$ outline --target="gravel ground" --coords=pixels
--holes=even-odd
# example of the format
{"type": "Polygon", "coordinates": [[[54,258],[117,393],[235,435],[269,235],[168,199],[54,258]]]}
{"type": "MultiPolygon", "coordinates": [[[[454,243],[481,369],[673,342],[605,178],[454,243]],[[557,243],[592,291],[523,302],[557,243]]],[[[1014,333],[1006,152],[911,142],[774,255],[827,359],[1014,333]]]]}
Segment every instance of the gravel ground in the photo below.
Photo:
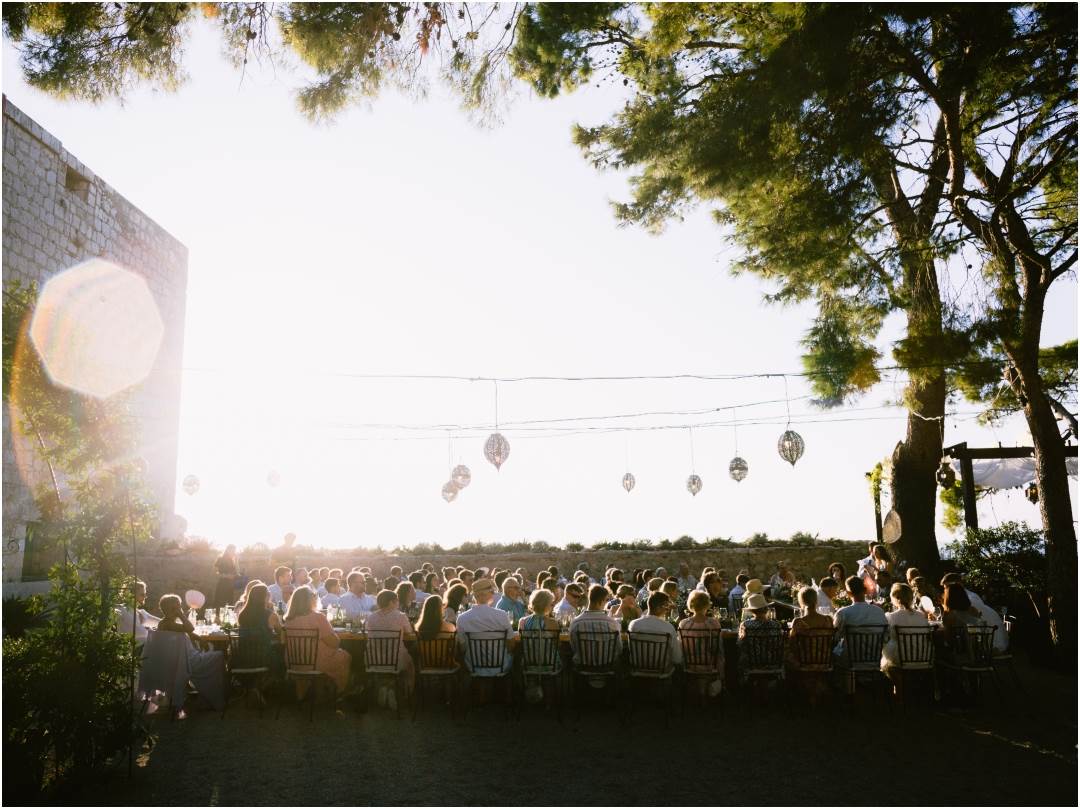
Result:
{"type": "Polygon", "coordinates": [[[568,704],[563,723],[533,707],[509,722],[498,704],[479,705],[465,720],[450,717],[444,707],[429,708],[416,723],[376,707],[364,715],[351,708],[317,710],[312,724],[297,707],[286,706],[277,722],[269,709],[263,719],[238,701],[225,717],[197,710],[186,720],[152,719],[159,741],[141,760],[131,781],[119,773],[87,801],[135,805],[620,805],[1077,805],[1076,679],[1020,666],[1027,696],[1009,688],[1001,703],[990,687],[979,706],[962,712],[913,706],[905,713],[868,698],[852,705],[840,700],[811,711],[797,702],[790,710],[780,698],[765,707],[751,707],[745,694],[727,695],[721,716],[676,708],[665,723],[665,711],[657,705],[644,708],[625,726],[611,708],[588,706],[580,718],[568,704]]]}

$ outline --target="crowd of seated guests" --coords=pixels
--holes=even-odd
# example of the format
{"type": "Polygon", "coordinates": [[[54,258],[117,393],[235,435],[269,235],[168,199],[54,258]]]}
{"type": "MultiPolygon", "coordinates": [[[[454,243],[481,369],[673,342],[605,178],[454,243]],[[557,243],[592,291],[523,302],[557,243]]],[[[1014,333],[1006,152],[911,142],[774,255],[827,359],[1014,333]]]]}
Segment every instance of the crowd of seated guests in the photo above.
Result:
{"type": "MultiPolygon", "coordinates": [[[[510,670],[519,631],[561,629],[569,633],[571,655],[577,656],[577,636],[584,631],[620,635],[640,633],[670,636],[669,667],[680,667],[684,653],[679,632],[719,631],[725,610],[736,624],[737,648],[758,632],[785,633],[787,667],[798,668],[795,650],[800,635],[833,629],[835,660],[843,664],[845,630],[851,627],[881,627],[887,634],[880,665],[887,674],[898,665],[897,628],[935,626],[941,634],[941,655],[948,657],[950,638],[954,629],[980,624],[1000,626],[994,645],[1002,651],[1009,642],[999,615],[965,587],[959,574],[948,574],[937,589],[916,568],[907,568],[905,581],[893,581],[894,566],[880,546],[874,545],[850,577],[841,563],[832,563],[820,581],[806,585],[781,561],[768,585],[740,570],[730,588],[726,571],[706,566],[696,577],[683,562],[674,576],[663,568],[623,571],[610,565],[597,581],[583,562],[566,578],[553,564],[532,578],[524,571],[482,567],[447,566],[438,571],[429,562],[408,574],[395,564],[381,582],[368,566],[350,569],[276,566],[271,584],[250,579],[237,603],[240,642],[265,648],[281,642],[283,630],[313,630],[318,636],[316,664],[343,694],[348,688],[352,662],[324,611],[364,621],[365,632],[400,632],[398,663],[401,691],[407,695],[413,683],[415,640],[456,632],[463,667],[473,671],[467,636],[479,632],[502,632],[508,640],[502,670],[510,670]],[[776,600],[777,593],[797,592],[794,606],[776,600]],[[789,625],[779,621],[792,615],[789,625]]],[[[189,634],[195,655],[205,654],[177,595],[162,596],[160,619],[143,609],[147,588],[140,582],[135,593],[139,609],[121,608],[116,625],[142,643],[149,629],[189,634]]],[[[394,705],[394,689],[380,689],[379,704],[394,705]]]]}

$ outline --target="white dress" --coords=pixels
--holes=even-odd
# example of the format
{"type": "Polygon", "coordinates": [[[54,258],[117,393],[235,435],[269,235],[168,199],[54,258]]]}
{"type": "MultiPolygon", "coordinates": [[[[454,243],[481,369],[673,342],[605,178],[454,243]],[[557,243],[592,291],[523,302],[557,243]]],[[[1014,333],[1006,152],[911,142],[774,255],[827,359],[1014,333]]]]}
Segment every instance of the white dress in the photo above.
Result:
{"type": "Polygon", "coordinates": [[[900,662],[898,655],[897,627],[929,627],[926,615],[922,611],[898,609],[885,614],[885,616],[890,628],[888,638],[883,647],[881,666],[883,670],[889,666],[898,666],[900,662]]]}

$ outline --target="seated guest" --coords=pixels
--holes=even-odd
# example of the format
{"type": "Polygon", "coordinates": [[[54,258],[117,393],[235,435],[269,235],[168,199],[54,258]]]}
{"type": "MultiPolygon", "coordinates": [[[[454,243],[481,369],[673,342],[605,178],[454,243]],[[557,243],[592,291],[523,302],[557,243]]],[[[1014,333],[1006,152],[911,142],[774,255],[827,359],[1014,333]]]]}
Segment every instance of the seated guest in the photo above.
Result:
{"type": "MultiPolygon", "coordinates": [[[[400,632],[397,668],[399,682],[406,695],[411,693],[414,676],[414,663],[405,645],[406,641],[415,641],[414,628],[404,613],[399,610],[398,596],[394,591],[385,589],[380,591],[376,597],[376,610],[367,618],[365,629],[370,639],[372,632],[400,632]]],[[[381,686],[377,694],[377,701],[380,706],[387,705],[392,711],[397,709],[396,692],[385,686],[381,686]]]]}
{"type": "Polygon", "coordinates": [[[464,586],[471,592],[472,585],[476,576],[473,571],[468,569],[463,569],[459,572],[458,577],[464,586]]]}
{"type": "Polygon", "coordinates": [[[554,631],[559,629],[559,622],[551,616],[551,611],[554,604],[554,597],[550,590],[542,589],[535,589],[531,595],[529,601],[529,614],[519,622],[519,630],[533,631],[538,630],[554,631]]]}
{"type": "Polygon", "coordinates": [[[316,593],[317,597],[324,581],[321,577],[321,568],[315,567],[309,569],[309,580],[306,584],[316,593]]]}
{"type": "Polygon", "coordinates": [[[421,640],[431,639],[440,634],[457,632],[457,626],[445,619],[442,598],[437,595],[429,595],[421,608],[420,617],[415,625],[416,636],[421,640]]]}
{"type": "Polygon", "coordinates": [[[293,581],[294,587],[307,586],[311,584],[311,581],[307,567],[298,567],[294,574],[293,581]]]}
{"type": "Polygon", "coordinates": [[[785,562],[781,561],[776,563],[776,571],[769,580],[769,587],[774,598],[781,590],[790,590],[795,583],[795,579],[794,575],[785,562]]]}
{"type": "Polygon", "coordinates": [[[335,578],[329,578],[324,582],[323,589],[323,593],[320,597],[320,603],[325,607],[333,606],[335,607],[339,606],[342,590],[339,581],[335,578]]]}
{"type": "Polygon", "coordinates": [[[183,611],[183,605],[179,596],[172,594],[165,594],[159,600],[159,610],[163,613],[158,622],[157,629],[163,631],[186,633],[196,649],[200,648],[200,640],[194,631],[194,627],[183,611]]]}
{"type": "MultiPolygon", "coordinates": [[[[736,584],[729,592],[728,607],[733,613],[737,611],[737,603],[741,603],[745,596],[745,591],[746,585],[750,580],[749,574],[744,573],[739,573],[736,578],[736,584]]],[[[735,615],[737,620],[739,615],[735,615]]]]}
{"type": "Polygon", "coordinates": [[[945,587],[942,602],[943,615],[942,622],[944,628],[949,634],[953,630],[972,625],[981,625],[984,621],[978,611],[974,609],[967,593],[960,583],[947,583],[945,587]]]}
{"type": "MultiPolygon", "coordinates": [[[[242,610],[250,592],[253,587],[258,584],[264,584],[260,579],[250,579],[247,583],[241,596],[236,603],[235,608],[238,613],[242,610]]],[[[271,601],[271,607],[275,603],[271,601]]]]}
{"type": "Polygon", "coordinates": [[[410,621],[414,621],[419,615],[419,607],[416,603],[415,590],[412,584],[407,580],[399,583],[395,589],[399,604],[399,609],[408,617],[410,621]]]}
{"type": "Polygon", "coordinates": [[[242,654],[252,654],[256,661],[265,661],[276,675],[283,675],[283,661],[280,656],[271,654],[271,646],[279,636],[282,625],[281,619],[271,606],[267,585],[257,581],[255,585],[250,591],[245,604],[238,616],[240,649],[242,654]],[[252,652],[247,651],[252,644],[256,649],[252,652]]]}
{"type": "Polygon", "coordinates": [[[441,587],[436,573],[432,571],[426,574],[423,585],[423,591],[428,595],[440,593],[441,587]]]}
{"type": "Polygon", "coordinates": [[[503,581],[501,596],[496,604],[496,608],[510,614],[512,626],[516,628],[520,620],[525,616],[526,610],[521,584],[518,579],[512,576],[507,576],[503,581]]]}
{"type": "Polygon", "coordinates": [[[885,615],[886,620],[890,628],[888,638],[883,647],[881,668],[887,673],[889,668],[900,665],[898,653],[898,627],[920,627],[925,628],[929,626],[926,615],[913,607],[914,594],[912,588],[907,584],[898,582],[891,585],[890,598],[894,609],[885,615]]]}
{"type": "Polygon", "coordinates": [[[192,681],[209,682],[205,690],[202,684],[198,685],[200,692],[216,707],[222,707],[214,703],[224,699],[225,685],[225,662],[224,653],[220,651],[202,651],[199,647],[199,641],[190,622],[183,613],[183,605],[179,596],[174,594],[165,594],[159,600],[159,608],[163,615],[157,626],[158,631],[183,633],[187,635],[187,655],[192,681]]]}
{"type": "Polygon", "coordinates": [[[134,598],[136,605],[133,610],[130,595],[116,611],[116,626],[119,633],[127,637],[131,637],[134,630],[135,645],[139,646],[145,643],[148,629],[157,627],[159,619],[144,609],[147,595],[147,587],[145,582],[137,580],[134,585],[134,598]]]}
{"type": "Polygon", "coordinates": [[[833,625],[836,630],[838,642],[834,648],[834,655],[842,658],[844,654],[844,632],[848,627],[861,626],[887,626],[884,612],[880,607],[866,602],[864,584],[862,578],[855,576],[851,576],[845,581],[845,586],[852,603],[839,609],[833,616],[833,625]]]}
{"type": "Polygon", "coordinates": [[[750,612],[751,616],[739,624],[738,635],[738,643],[742,644],[748,631],[763,630],[767,629],[779,631],[783,628],[780,623],[767,617],[769,606],[763,594],[759,593],[750,593],[744,602],[744,609],[750,612]]]}
{"type": "Polygon", "coordinates": [[[843,564],[838,562],[835,562],[829,565],[827,576],[837,582],[838,586],[843,584],[847,578],[846,570],[843,564]]]}
{"type": "Polygon", "coordinates": [[[699,585],[699,591],[703,592],[710,596],[713,608],[727,608],[729,603],[729,596],[723,592],[722,584],[718,573],[710,569],[702,578],[699,585]]]}
{"type": "Polygon", "coordinates": [[[503,632],[507,640],[507,650],[502,671],[509,671],[512,661],[511,653],[516,639],[509,613],[490,606],[494,593],[494,582],[488,578],[479,578],[473,584],[472,592],[475,604],[468,610],[457,617],[458,642],[463,648],[466,667],[473,672],[473,667],[468,642],[468,635],[472,633],[493,632],[503,632]]]}
{"type": "Polygon", "coordinates": [[[721,629],[721,623],[715,618],[709,617],[707,613],[712,606],[712,602],[707,593],[701,590],[694,590],[689,596],[687,603],[690,614],[679,623],[678,630],[684,630],[721,629]]]}
{"type": "Polygon", "coordinates": [[[648,603],[648,613],[630,622],[628,630],[632,641],[635,633],[659,634],[668,635],[670,639],[670,648],[667,665],[669,671],[682,663],[682,648],[675,628],[669,620],[669,616],[673,603],[669,595],[661,591],[656,591],[650,597],[648,603]]]}
{"type": "Polygon", "coordinates": [[[923,576],[917,576],[912,581],[911,585],[913,590],[914,602],[918,608],[928,615],[928,617],[932,617],[940,613],[941,603],[941,598],[939,593],[935,587],[923,576]],[[929,607],[922,599],[929,598],[929,607]]]}
{"type": "Polygon", "coordinates": [[[271,601],[273,604],[277,604],[288,601],[292,593],[292,569],[286,566],[278,566],[274,572],[274,583],[268,588],[271,601]]]}
{"type": "Polygon", "coordinates": [[[347,581],[348,591],[338,597],[338,607],[344,609],[348,618],[354,620],[373,612],[376,608],[376,599],[366,592],[367,583],[363,574],[358,571],[350,572],[347,581]]]}
{"type": "Polygon", "coordinates": [[[646,603],[649,593],[648,584],[654,577],[654,569],[645,569],[642,574],[642,584],[637,593],[637,599],[639,604],[643,605],[646,603]]]}
{"type": "Polygon", "coordinates": [[[638,604],[644,610],[647,604],[648,596],[655,592],[659,591],[664,582],[664,579],[654,576],[648,580],[646,587],[646,593],[644,599],[639,592],[638,604]]]}
{"type": "Polygon", "coordinates": [[[423,590],[427,580],[427,575],[421,571],[415,571],[409,575],[408,580],[413,589],[415,603],[421,606],[430,593],[423,590]]]}
{"type": "Polygon", "coordinates": [[[833,625],[831,619],[817,611],[818,597],[818,591],[809,587],[803,587],[798,594],[798,602],[802,606],[804,615],[793,619],[789,633],[790,643],[787,644],[787,656],[790,666],[798,669],[798,637],[814,630],[831,629],[833,625]]]}
{"type": "Polygon", "coordinates": [[[695,589],[705,590],[704,581],[706,576],[710,573],[717,572],[715,568],[710,566],[705,566],[698,578],[698,582],[695,589]]]}
{"type": "Polygon", "coordinates": [[[834,602],[839,592],[839,585],[837,581],[831,577],[825,577],[819,583],[817,588],[816,611],[827,616],[834,614],[837,608],[834,602]]]}
{"type": "Polygon", "coordinates": [[[347,684],[351,661],[349,653],[340,648],[340,640],[334,632],[326,616],[316,611],[317,597],[314,591],[307,585],[296,588],[290,601],[283,625],[286,635],[291,630],[316,630],[318,634],[316,668],[331,678],[339,693],[343,692],[347,684]]]}
{"type": "Polygon", "coordinates": [[[609,615],[604,608],[608,592],[605,588],[599,585],[592,585],[588,592],[588,607],[579,615],[572,620],[570,627],[570,639],[575,661],[579,662],[578,649],[575,640],[578,633],[582,631],[597,632],[610,632],[621,633],[621,626],[618,620],[609,615]]]}
{"type": "Polygon", "coordinates": [[[1008,635],[1005,629],[1003,618],[996,610],[986,605],[982,598],[964,585],[961,573],[954,572],[946,575],[943,579],[943,587],[945,582],[958,584],[963,588],[974,610],[981,618],[984,623],[989,626],[995,626],[997,630],[993,637],[994,652],[1005,652],[1008,647],[1008,635]]]}
{"type": "Polygon", "coordinates": [[[905,580],[907,584],[913,588],[915,579],[921,577],[922,575],[919,569],[915,567],[908,567],[905,573],[905,580]]]}
{"type": "Polygon", "coordinates": [[[641,617],[642,613],[637,603],[634,589],[632,585],[621,585],[618,589],[615,605],[608,607],[608,611],[611,616],[620,622],[622,627],[626,628],[631,621],[641,617]]]}
{"type": "Polygon", "coordinates": [[[389,570],[389,574],[388,575],[397,579],[400,581],[403,576],[403,571],[401,567],[397,565],[393,565],[389,570]]]}
{"type": "Polygon", "coordinates": [[[561,621],[566,620],[572,620],[577,614],[580,607],[584,604],[585,596],[585,591],[580,585],[574,584],[570,584],[565,587],[563,597],[557,604],[554,609],[553,614],[556,619],[561,621]]]}
{"type": "Polygon", "coordinates": [[[468,595],[468,590],[459,580],[451,579],[446,594],[446,604],[444,612],[444,618],[448,623],[455,624],[459,615],[464,609],[468,595]]]}
{"type": "Polygon", "coordinates": [[[667,595],[672,602],[671,607],[673,610],[678,600],[681,592],[677,581],[673,581],[669,579],[661,584],[659,591],[667,595]]]}
{"type": "Polygon", "coordinates": [[[686,562],[679,563],[677,582],[679,590],[684,594],[696,589],[698,582],[697,578],[692,575],[690,571],[689,566],[686,562]]]}

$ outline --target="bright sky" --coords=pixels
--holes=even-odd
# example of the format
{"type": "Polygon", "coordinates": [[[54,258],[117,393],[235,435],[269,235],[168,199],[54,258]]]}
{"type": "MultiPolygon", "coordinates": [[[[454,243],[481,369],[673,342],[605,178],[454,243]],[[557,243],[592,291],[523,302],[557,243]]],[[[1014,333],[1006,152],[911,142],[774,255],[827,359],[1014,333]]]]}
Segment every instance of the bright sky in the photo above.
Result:
{"type": "MultiPolygon", "coordinates": [[[[290,529],[302,543],[344,547],[483,540],[597,541],[603,539],[769,535],[785,537],[798,529],[857,540],[873,536],[873,513],[865,475],[904,435],[903,411],[883,406],[899,397],[902,382],[885,383],[846,412],[813,412],[802,378],[789,378],[793,427],[806,438],[806,454],[793,469],[776,455],[785,412],[783,380],[504,383],[499,386],[499,421],[706,409],[773,400],[737,411],[740,422],[773,421],[738,429],[739,453],[750,463],[749,477],[738,485],[726,473],[735,442],[729,425],[694,430],[695,469],[705,486],[695,498],[684,487],[692,462],[686,429],[532,437],[506,426],[512,454],[499,473],[481,456],[485,430],[455,438],[453,460],[471,467],[473,483],[450,505],[439,496],[448,475],[448,439],[369,440],[391,432],[357,428],[363,424],[490,424],[494,417],[491,382],[362,381],[347,374],[417,374],[509,377],[767,373],[799,370],[799,340],[810,319],[809,310],[764,307],[760,281],[727,274],[732,251],[703,209],[658,237],[617,227],[607,202],[625,196],[625,178],[596,173],[569,141],[571,123],[600,121],[618,101],[616,88],[591,89],[553,102],[520,97],[502,127],[484,131],[470,124],[439,87],[425,103],[388,95],[324,128],[311,125],[295,112],[288,73],[239,76],[219,57],[217,39],[202,29],[187,51],[190,80],[176,95],[139,91],[122,107],[58,103],[25,86],[17,72],[17,57],[5,41],[3,91],[82,161],[187,245],[190,255],[178,481],[194,473],[202,485],[193,497],[177,488],[176,511],[189,520],[189,532],[223,543],[275,542],[290,529]],[[638,484],[629,496],[619,484],[628,467],[638,484]],[[267,485],[270,470],[280,473],[279,487],[267,485]]],[[[985,430],[968,418],[948,420],[945,441],[982,445],[1027,443],[1022,417],[985,430]]],[[[1077,336],[1076,286],[1070,280],[1057,283],[1047,309],[1044,345],[1077,336]]],[[[1020,518],[1038,525],[1038,512],[1016,490],[981,501],[981,523],[1020,518]]],[[[628,419],[619,424],[658,425],[731,420],[723,413],[628,419]]]]}

